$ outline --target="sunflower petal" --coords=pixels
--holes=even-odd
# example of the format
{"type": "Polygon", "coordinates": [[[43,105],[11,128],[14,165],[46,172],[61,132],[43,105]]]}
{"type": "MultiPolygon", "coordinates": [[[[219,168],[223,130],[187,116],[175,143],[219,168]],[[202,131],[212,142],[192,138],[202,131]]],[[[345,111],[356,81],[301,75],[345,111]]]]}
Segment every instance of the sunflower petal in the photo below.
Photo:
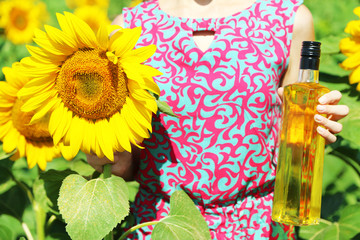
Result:
{"type": "Polygon", "coordinates": [[[48,37],[58,45],[69,48],[73,51],[77,49],[77,44],[74,40],[74,39],[69,36],[65,33],[58,29],[48,25],[45,25],[44,27],[48,35],[48,37]]]}
{"type": "Polygon", "coordinates": [[[70,25],[68,18],[63,15],[59,13],[56,13],[56,16],[61,29],[66,34],[72,39],[74,39],[76,43],[76,47],[79,47],[79,42],[77,42],[77,37],[74,29],[72,25],[71,23],[70,25]]]}
{"type": "Polygon", "coordinates": [[[60,101],[55,98],[55,99],[51,99],[46,105],[34,114],[29,124],[33,124],[33,123],[38,121],[43,118],[46,114],[50,112],[58,106],[59,102],[60,101]]]}
{"type": "Polygon", "coordinates": [[[119,116],[121,115],[117,113],[113,115],[114,116],[110,119],[110,123],[111,123],[114,130],[115,135],[118,142],[120,146],[126,150],[126,151],[131,152],[131,148],[130,139],[129,133],[128,126],[123,117],[119,116]]]}
{"type": "Polygon", "coordinates": [[[34,110],[38,108],[42,105],[44,104],[44,102],[48,100],[56,94],[56,92],[52,91],[48,92],[40,93],[40,94],[29,99],[22,105],[21,110],[21,111],[25,112],[29,112],[34,110]]]}
{"type": "Polygon", "coordinates": [[[36,165],[38,156],[38,149],[31,144],[27,144],[26,147],[26,152],[28,167],[30,169],[34,167],[36,165]]]}
{"type": "Polygon", "coordinates": [[[77,37],[85,46],[90,47],[96,48],[98,45],[96,37],[92,29],[84,21],[77,17],[73,14],[68,12],[65,12],[65,17],[69,19],[73,27],[73,29],[76,29],[75,33],[77,37]]]}
{"type": "Polygon", "coordinates": [[[108,120],[99,120],[101,121],[97,121],[95,125],[97,137],[101,149],[104,154],[109,160],[114,161],[114,153],[112,147],[112,143],[114,139],[113,133],[110,129],[110,127],[107,121],[108,120]]]}
{"type": "Polygon", "coordinates": [[[122,60],[125,61],[137,63],[142,63],[144,62],[152,56],[153,56],[156,51],[156,46],[154,45],[149,45],[147,46],[138,48],[134,50],[131,50],[127,52],[122,56],[122,60]]]}
{"type": "Polygon", "coordinates": [[[18,138],[20,133],[15,129],[11,129],[8,133],[4,138],[3,145],[3,150],[7,153],[9,153],[16,149],[18,141],[18,138]]]}
{"type": "Polygon", "coordinates": [[[108,46],[109,39],[109,35],[108,30],[106,25],[102,24],[99,28],[97,34],[97,40],[100,46],[103,50],[106,50],[108,46]]]}
{"type": "Polygon", "coordinates": [[[121,30],[122,34],[114,34],[110,39],[110,43],[109,50],[111,51],[115,51],[115,53],[118,57],[122,57],[122,55],[131,50],[134,49],[135,46],[137,42],[140,37],[142,31],[141,27],[135,27],[137,28],[129,29],[125,29],[121,30]]]}

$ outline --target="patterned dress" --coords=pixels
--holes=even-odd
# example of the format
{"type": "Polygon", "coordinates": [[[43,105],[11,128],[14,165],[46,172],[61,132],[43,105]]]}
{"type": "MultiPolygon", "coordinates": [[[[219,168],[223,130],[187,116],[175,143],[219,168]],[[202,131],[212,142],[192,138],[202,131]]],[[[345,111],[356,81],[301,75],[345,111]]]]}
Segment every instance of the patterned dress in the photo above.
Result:
{"type": "MultiPolygon", "coordinates": [[[[125,27],[142,27],[143,31],[137,47],[154,44],[158,47],[155,55],[145,63],[160,70],[164,74],[155,79],[161,90],[161,99],[167,101],[179,119],[161,113],[154,117],[152,136],[144,142],[145,149],[142,153],[140,169],[137,179],[140,184],[140,189],[133,207],[133,211],[137,222],[153,221],[168,215],[169,209],[169,198],[175,190],[184,189],[195,203],[208,223],[213,239],[287,239],[293,236],[292,228],[271,222],[271,214],[276,162],[278,134],[280,121],[280,100],[276,92],[288,63],[295,11],[302,4],[302,0],[257,0],[249,7],[233,15],[221,18],[207,18],[195,19],[170,16],[159,7],[158,0],[149,0],[133,8],[124,8],[125,27]],[[198,48],[193,39],[193,31],[210,30],[215,32],[214,39],[208,49],[204,53],[198,48]]],[[[132,239],[150,239],[152,227],[142,228],[132,235],[132,239]]]]}

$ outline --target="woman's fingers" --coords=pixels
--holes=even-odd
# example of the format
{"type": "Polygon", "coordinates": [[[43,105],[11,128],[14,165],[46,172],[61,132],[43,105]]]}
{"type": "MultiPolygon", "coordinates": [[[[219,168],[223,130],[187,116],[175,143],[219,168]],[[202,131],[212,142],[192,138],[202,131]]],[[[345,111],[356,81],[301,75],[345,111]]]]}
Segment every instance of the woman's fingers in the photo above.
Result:
{"type": "Polygon", "coordinates": [[[315,121],[320,124],[331,132],[331,133],[336,134],[341,132],[343,127],[341,123],[334,121],[333,121],[318,114],[317,113],[314,117],[315,121]]]}
{"type": "Polygon", "coordinates": [[[342,95],[340,91],[336,90],[334,90],[330,92],[325,94],[321,97],[320,96],[319,100],[318,100],[320,104],[325,105],[334,105],[338,103],[341,99],[342,95]]]}
{"type": "Polygon", "coordinates": [[[323,137],[325,138],[326,142],[326,144],[333,143],[335,142],[337,138],[336,137],[335,135],[329,132],[330,131],[320,126],[317,127],[317,132],[323,137]]]}
{"type": "Polygon", "coordinates": [[[348,115],[349,111],[349,107],[345,105],[318,105],[317,108],[317,112],[323,114],[327,114],[329,117],[331,114],[331,120],[337,121],[338,120],[343,118],[348,115]]]}

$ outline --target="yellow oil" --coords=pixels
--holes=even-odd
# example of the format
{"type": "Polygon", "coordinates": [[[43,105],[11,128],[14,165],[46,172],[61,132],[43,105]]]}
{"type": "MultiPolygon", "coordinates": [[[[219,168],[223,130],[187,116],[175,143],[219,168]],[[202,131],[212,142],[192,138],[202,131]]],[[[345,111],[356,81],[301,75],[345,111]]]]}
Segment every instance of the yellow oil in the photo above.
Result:
{"type": "Polygon", "coordinates": [[[283,121],[280,136],[281,138],[278,163],[275,183],[274,198],[274,202],[272,214],[272,220],[279,222],[294,225],[310,225],[317,224],[320,217],[321,206],[322,184],[324,150],[325,140],[317,132],[318,124],[314,121],[314,117],[319,98],[330,90],[317,83],[297,83],[285,87],[284,92],[284,102],[283,121]]]}

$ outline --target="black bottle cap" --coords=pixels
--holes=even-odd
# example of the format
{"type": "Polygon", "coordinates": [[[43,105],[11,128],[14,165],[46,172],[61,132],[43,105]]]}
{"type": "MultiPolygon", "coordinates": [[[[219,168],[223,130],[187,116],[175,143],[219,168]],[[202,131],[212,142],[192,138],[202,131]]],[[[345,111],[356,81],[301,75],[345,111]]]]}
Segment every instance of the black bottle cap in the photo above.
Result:
{"type": "Polygon", "coordinates": [[[320,42],[312,41],[303,41],[302,45],[301,54],[300,69],[304,69],[319,70],[320,56],[321,52],[320,47],[321,43],[320,42]]]}

